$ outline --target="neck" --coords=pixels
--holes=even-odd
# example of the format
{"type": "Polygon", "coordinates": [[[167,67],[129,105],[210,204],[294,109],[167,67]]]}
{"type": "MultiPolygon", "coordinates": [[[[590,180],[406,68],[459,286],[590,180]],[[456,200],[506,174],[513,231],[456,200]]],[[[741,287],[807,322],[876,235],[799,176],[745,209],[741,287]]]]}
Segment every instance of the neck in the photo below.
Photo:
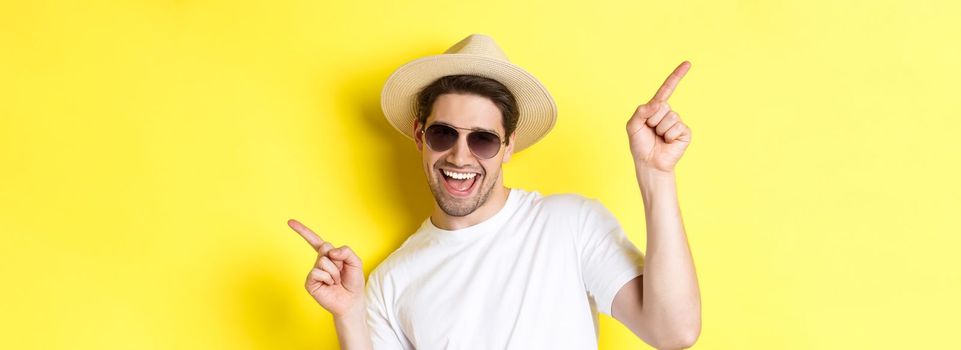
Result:
{"type": "Polygon", "coordinates": [[[430,218],[433,224],[440,229],[449,230],[458,230],[472,226],[482,222],[492,217],[503,208],[506,203],[510,189],[504,186],[501,177],[499,176],[487,201],[473,212],[465,216],[460,217],[450,216],[445,212],[435,203],[434,211],[430,218]]]}

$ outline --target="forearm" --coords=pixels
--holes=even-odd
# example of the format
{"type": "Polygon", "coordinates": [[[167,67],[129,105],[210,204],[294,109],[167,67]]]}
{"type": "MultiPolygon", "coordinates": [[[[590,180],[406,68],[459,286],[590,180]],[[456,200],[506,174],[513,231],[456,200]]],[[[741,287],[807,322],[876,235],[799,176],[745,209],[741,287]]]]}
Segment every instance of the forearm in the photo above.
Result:
{"type": "Polygon", "coordinates": [[[337,334],[341,349],[346,350],[372,350],[372,345],[369,331],[367,327],[366,314],[366,310],[360,310],[346,315],[338,316],[334,316],[334,321],[337,334]]]}
{"type": "Polygon", "coordinates": [[[636,166],[636,173],[645,208],[647,235],[647,250],[645,259],[642,300],[642,315],[648,320],[648,324],[656,328],[659,336],[682,344],[693,343],[700,331],[700,301],[698,285],[691,253],[684,229],[678,202],[675,176],[673,172],[665,172],[640,166],[636,166]]]}

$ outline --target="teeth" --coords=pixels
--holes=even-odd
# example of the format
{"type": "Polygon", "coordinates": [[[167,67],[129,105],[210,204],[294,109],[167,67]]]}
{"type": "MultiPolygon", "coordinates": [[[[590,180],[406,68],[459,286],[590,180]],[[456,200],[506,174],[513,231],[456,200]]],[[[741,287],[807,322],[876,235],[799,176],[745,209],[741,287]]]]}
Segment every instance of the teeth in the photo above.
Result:
{"type": "Polygon", "coordinates": [[[444,174],[450,177],[461,180],[474,178],[477,174],[475,173],[459,173],[453,172],[446,170],[442,170],[444,174]]]}

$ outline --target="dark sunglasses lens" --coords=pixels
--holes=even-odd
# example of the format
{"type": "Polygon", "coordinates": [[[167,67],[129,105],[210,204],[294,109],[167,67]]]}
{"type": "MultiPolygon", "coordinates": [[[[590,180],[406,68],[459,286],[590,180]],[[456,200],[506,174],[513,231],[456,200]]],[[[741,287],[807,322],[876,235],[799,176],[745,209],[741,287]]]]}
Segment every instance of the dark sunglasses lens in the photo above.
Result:
{"type": "Polygon", "coordinates": [[[476,131],[468,135],[468,144],[471,150],[479,157],[486,159],[493,157],[499,152],[501,143],[499,137],[493,133],[476,131]]]}
{"type": "Polygon", "coordinates": [[[458,136],[458,132],[454,129],[450,127],[438,124],[436,124],[427,128],[425,134],[425,140],[434,152],[442,152],[448,150],[457,142],[458,136]]]}

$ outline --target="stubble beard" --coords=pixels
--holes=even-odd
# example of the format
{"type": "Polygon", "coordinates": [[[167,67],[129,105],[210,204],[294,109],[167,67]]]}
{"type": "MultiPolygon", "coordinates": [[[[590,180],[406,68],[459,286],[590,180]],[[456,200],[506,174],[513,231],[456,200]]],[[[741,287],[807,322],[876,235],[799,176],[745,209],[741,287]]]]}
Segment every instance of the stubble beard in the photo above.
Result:
{"type": "Polygon", "coordinates": [[[438,172],[434,172],[435,174],[431,182],[430,187],[436,201],[441,209],[448,215],[454,217],[462,217],[471,214],[486,202],[492,192],[496,179],[490,180],[486,175],[482,177],[483,182],[475,185],[478,186],[477,193],[471,198],[459,198],[453,197],[448,193],[444,183],[443,175],[438,172]]]}

